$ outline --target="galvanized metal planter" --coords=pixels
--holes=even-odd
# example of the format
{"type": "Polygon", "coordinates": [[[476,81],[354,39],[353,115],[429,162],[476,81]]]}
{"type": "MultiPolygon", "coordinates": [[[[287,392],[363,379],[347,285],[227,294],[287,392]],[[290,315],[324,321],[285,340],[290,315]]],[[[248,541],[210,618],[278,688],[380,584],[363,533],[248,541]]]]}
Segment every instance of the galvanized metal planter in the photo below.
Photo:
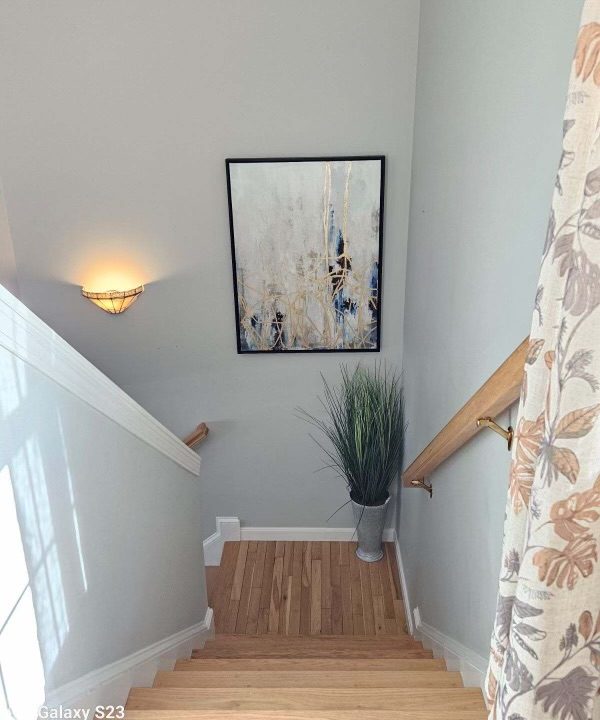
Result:
{"type": "Polygon", "coordinates": [[[358,558],[367,562],[374,562],[380,560],[383,556],[383,550],[382,539],[387,509],[390,501],[389,495],[387,499],[382,505],[374,506],[365,506],[357,503],[351,499],[355,523],[357,528],[358,546],[356,553],[358,558]]]}

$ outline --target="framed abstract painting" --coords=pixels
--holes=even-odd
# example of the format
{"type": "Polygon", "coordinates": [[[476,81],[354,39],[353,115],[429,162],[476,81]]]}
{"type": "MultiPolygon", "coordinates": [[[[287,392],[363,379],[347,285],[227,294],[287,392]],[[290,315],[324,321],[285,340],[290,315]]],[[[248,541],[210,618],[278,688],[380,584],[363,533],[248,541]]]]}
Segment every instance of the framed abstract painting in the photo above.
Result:
{"type": "Polygon", "coordinates": [[[228,159],[226,163],[235,304],[237,353],[309,352],[379,352],[381,340],[382,245],[385,162],[384,156],[353,156],[349,157],[251,159],[228,159]]]}

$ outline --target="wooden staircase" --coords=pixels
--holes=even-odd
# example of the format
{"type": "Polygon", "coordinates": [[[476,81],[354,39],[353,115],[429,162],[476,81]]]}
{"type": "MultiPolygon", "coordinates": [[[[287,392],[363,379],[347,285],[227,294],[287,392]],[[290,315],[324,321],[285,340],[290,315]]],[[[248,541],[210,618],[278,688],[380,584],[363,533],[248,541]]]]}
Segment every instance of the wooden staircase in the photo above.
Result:
{"type": "Polygon", "coordinates": [[[459,673],[446,671],[445,664],[408,635],[382,636],[333,636],[223,635],[207,642],[204,649],[194,651],[190,660],[177,661],[173,671],[157,672],[153,688],[135,688],[131,690],[126,708],[126,717],[130,720],[171,720],[177,718],[192,720],[335,720],[482,720],[487,717],[481,692],[478,688],[464,688],[459,673]]]}

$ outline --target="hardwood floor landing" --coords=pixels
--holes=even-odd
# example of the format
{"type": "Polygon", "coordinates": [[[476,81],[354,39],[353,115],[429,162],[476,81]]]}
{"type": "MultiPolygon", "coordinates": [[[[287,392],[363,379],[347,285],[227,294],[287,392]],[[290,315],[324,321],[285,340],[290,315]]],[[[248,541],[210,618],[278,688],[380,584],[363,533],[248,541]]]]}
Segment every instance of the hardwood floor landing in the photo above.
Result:
{"type": "Polygon", "coordinates": [[[385,543],[385,557],[377,563],[364,563],[355,556],[357,542],[253,541],[225,542],[220,568],[207,568],[208,603],[214,608],[216,633],[255,635],[398,635],[406,632],[396,561],[392,543],[385,543]]]}

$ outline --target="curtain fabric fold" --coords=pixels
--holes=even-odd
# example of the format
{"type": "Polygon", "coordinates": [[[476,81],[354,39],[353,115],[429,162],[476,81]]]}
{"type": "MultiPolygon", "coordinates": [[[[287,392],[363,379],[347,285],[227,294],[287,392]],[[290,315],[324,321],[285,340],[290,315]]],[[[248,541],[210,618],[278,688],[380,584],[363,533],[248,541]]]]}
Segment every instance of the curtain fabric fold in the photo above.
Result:
{"type": "Polygon", "coordinates": [[[563,129],[564,139],[536,297],[513,450],[505,524],[503,558],[486,689],[490,720],[591,719],[600,681],[600,569],[597,564],[600,538],[600,13],[600,0],[586,0],[571,74],[563,129]]]}

